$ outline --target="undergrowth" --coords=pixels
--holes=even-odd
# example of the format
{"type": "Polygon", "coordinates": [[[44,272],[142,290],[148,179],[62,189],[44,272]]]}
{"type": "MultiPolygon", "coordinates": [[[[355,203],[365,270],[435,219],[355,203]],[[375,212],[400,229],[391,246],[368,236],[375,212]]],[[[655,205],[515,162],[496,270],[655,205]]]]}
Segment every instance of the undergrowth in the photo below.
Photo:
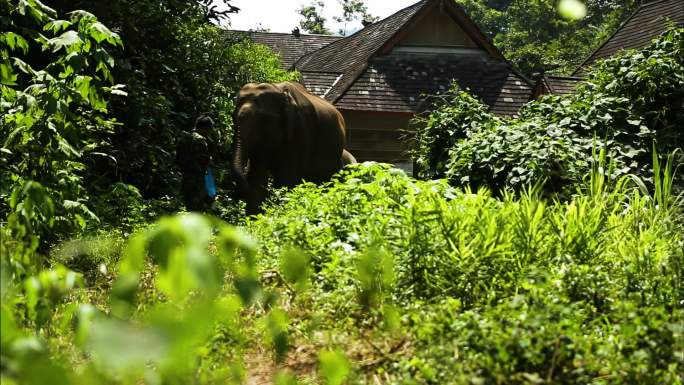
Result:
{"type": "Polygon", "coordinates": [[[233,383],[256,382],[295,383],[514,384],[682,384],[684,361],[684,227],[681,198],[671,194],[672,157],[662,171],[656,163],[655,194],[643,189],[638,178],[610,182],[610,167],[598,168],[568,202],[543,199],[537,187],[495,199],[486,189],[475,192],[450,187],[445,181],[418,181],[389,166],[370,163],[349,167],[324,187],[307,184],[280,193],[264,215],[248,220],[244,228],[250,237],[221,222],[190,214],[167,218],[124,241],[121,234],[64,243],[47,256],[53,267],[17,282],[23,262],[3,247],[2,355],[4,384],[78,383],[233,383]]]}
{"type": "MultiPolygon", "coordinates": [[[[382,370],[392,373],[392,383],[681,383],[684,315],[682,199],[667,193],[655,198],[639,190],[628,177],[614,184],[605,175],[611,171],[596,168],[585,186],[568,202],[543,200],[537,187],[496,199],[486,190],[475,192],[451,188],[443,181],[417,181],[386,165],[363,165],[343,172],[338,181],[322,190],[312,185],[299,186],[247,227],[260,242],[263,268],[276,268],[285,251],[294,248],[306,254],[313,270],[311,308],[326,313],[330,328],[348,318],[382,328],[388,318],[400,315],[403,330],[414,342],[415,354],[394,358],[382,370]]],[[[658,187],[671,180],[656,166],[658,187]]]]}

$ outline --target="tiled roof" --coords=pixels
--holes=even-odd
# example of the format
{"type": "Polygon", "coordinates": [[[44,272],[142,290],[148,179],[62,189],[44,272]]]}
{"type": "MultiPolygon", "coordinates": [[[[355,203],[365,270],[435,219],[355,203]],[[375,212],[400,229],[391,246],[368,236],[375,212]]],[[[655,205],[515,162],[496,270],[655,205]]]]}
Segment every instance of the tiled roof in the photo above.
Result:
{"type": "Polygon", "coordinates": [[[309,53],[296,62],[295,66],[303,75],[303,81],[307,87],[324,90],[316,93],[343,109],[378,111],[417,112],[421,94],[430,94],[448,88],[453,79],[463,88],[469,88],[497,113],[512,115],[528,100],[531,90],[529,81],[516,72],[459,6],[451,0],[423,0],[359,31],[355,34],[332,43],[320,50],[309,53]],[[434,9],[448,12],[475,41],[478,49],[427,55],[394,52],[390,49],[412,25],[434,9]],[[319,83],[310,85],[310,79],[323,80],[320,73],[339,74],[326,87],[319,83]]]}
{"type": "Polygon", "coordinates": [[[230,30],[225,32],[229,37],[239,39],[245,37],[256,43],[266,45],[274,51],[279,54],[283,63],[283,69],[290,69],[297,60],[306,54],[315,51],[336,41],[342,38],[338,36],[322,35],[311,35],[301,34],[297,37],[291,33],[280,33],[249,31],[240,31],[230,30]]]}
{"type": "Polygon", "coordinates": [[[393,36],[397,33],[399,29],[414,17],[430,0],[423,0],[392,15],[387,18],[372,24],[350,36],[339,40],[315,52],[306,55],[296,62],[296,67],[301,70],[307,71],[346,72],[365,61],[393,36]]]}
{"type": "Polygon", "coordinates": [[[357,80],[335,104],[341,109],[379,111],[418,112],[423,108],[421,95],[431,95],[449,88],[451,82],[456,81],[462,89],[466,89],[490,106],[493,112],[503,115],[514,115],[530,96],[531,86],[515,74],[507,63],[490,57],[483,53],[479,53],[448,56],[420,55],[394,53],[372,59],[369,65],[357,80]]]}
{"type": "Polygon", "coordinates": [[[647,45],[656,37],[665,31],[672,24],[679,27],[684,26],[684,0],[659,0],[642,4],[618,29],[605,43],[594,52],[590,56],[574,73],[581,74],[590,66],[598,60],[612,56],[621,50],[642,48],[647,45]]]}
{"type": "Polygon", "coordinates": [[[533,88],[531,99],[535,99],[542,95],[547,94],[561,95],[570,94],[574,92],[578,83],[585,79],[578,77],[568,77],[548,75],[543,75],[537,82],[533,88]]]}
{"type": "Polygon", "coordinates": [[[302,35],[297,39],[293,35],[256,32],[235,32],[241,34],[247,34],[253,41],[267,45],[281,54],[286,66],[293,62],[295,67],[302,75],[302,81],[309,90],[343,109],[375,111],[418,112],[420,94],[431,94],[449,87],[450,83],[455,80],[463,88],[468,88],[499,114],[512,115],[528,100],[531,92],[531,84],[510,65],[499,51],[482,33],[461,7],[452,0],[422,0],[345,38],[315,35],[302,35]],[[438,55],[409,53],[392,51],[392,47],[399,42],[412,27],[423,21],[425,16],[436,10],[449,14],[475,44],[477,48],[443,53],[438,55]]]}
{"type": "Polygon", "coordinates": [[[544,77],[551,93],[556,94],[562,95],[569,94],[574,92],[576,87],[579,82],[583,81],[583,79],[579,77],[569,77],[553,76],[549,75],[544,77]]]}
{"type": "Polygon", "coordinates": [[[307,89],[313,93],[322,97],[325,97],[340,78],[341,78],[342,74],[337,72],[302,72],[302,82],[306,85],[307,89]]]}

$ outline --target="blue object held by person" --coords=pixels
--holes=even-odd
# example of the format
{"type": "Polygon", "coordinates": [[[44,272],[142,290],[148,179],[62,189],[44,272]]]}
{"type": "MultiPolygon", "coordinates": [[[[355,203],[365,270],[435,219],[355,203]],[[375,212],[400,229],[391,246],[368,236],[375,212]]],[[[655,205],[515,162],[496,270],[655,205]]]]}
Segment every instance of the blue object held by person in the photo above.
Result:
{"type": "Polygon", "coordinates": [[[206,172],[204,178],[205,187],[207,194],[210,198],[214,198],[217,195],[215,182],[214,179],[212,169],[209,167],[206,172]]]}

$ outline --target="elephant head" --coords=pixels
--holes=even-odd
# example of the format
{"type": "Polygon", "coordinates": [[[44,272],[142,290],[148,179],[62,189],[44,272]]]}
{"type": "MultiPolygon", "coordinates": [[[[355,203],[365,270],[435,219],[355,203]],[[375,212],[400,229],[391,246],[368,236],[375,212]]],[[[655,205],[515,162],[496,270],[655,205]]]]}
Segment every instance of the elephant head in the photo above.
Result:
{"type": "Polygon", "coordinates": [[[234,152],[232,160],[231,169],[238,188],[239,195],[245,199],[250,188],[246,173],[250,163],[262,162],[270,163],[274,153],[281,151],[285,143],[288,122],[296,119],[295,103],[291,95],[273,84],[254,84],[250,83],[242,87],[238,95],[234,117],[234,152]]]}

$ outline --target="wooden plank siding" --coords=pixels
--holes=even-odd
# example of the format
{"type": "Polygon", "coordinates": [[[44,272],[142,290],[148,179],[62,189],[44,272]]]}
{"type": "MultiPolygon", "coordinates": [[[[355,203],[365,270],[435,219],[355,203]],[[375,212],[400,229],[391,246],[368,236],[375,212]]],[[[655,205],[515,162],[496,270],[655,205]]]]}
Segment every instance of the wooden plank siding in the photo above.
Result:
{"type": "Polygon", "coordinates": [[[410,119],[414,116],[410,113],[392,113],[371,111],[341,110],[347,126],[347,147],[358,161],[376,161],[392,163],[408,162],[409,158],[406,153],[409,145],[401,139],[408,129],[410,119]]]}

